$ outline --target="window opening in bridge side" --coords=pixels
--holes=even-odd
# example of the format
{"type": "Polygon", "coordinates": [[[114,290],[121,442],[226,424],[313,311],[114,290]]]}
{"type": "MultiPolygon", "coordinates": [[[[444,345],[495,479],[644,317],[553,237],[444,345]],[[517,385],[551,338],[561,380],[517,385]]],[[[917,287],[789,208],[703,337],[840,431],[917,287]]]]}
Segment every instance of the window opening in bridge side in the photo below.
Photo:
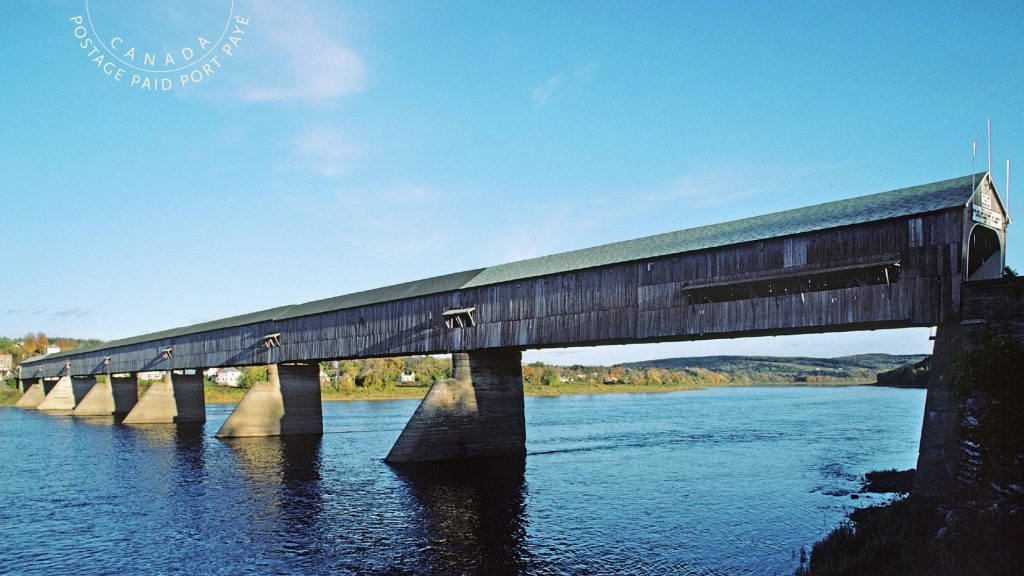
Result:
{"type": "Polygon", "coordinates": [[[985,226],[975,225],[970,234],[968,242],[967,275],[968,281],[994,279],[1000,278],[1002,273],[1002,260],[1000,239],[995,231],[985,226]]]}
{"type": "Polygon", "coordinates": [[[730,282],[691,287],[684,290],[689,305],[764,298],[794,294],[803,294],[830,290],[894,284],[900,281],[900,262],[889,262],[881,264],[851,267],[818,272],[774,277],[766,279],[730,282]]]}
{"type": "Polygon", "coordinates": [[[442,315],[444,319],[446,327],[450,329],[476,326],[476,321],[474,315],[477,307],[467,307],[469,308],[454,309],[445,311],[442,315]]]}

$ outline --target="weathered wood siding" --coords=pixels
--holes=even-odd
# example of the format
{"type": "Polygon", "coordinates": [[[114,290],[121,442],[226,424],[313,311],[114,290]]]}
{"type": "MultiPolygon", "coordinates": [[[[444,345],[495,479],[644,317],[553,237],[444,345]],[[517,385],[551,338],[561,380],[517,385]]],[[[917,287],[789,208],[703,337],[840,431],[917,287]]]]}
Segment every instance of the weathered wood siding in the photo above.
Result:
{"type": "MultiPolygon", "coordinates": [[[[70,364],[73,375],[260,364],[275,362],[434,353],[502,347],[531,348],[832,331],[937,324],[959,308],[959,287],[962,281],[965,209],[951,210],[816,232],[455,291],[201,333],[73,356],[70,364]],[[717,302],[691,302],[686,293],[700,286],[789,276],[812,275],[822,271],[900,261],[898,279],[891,283],[764,296],[717,302]],[[446,329],[442,316],[446,310],[475,307],[476,326],[446,329]],[[280,348],[264,348],[263,335],[280,332],[280,348]],[[172,360],[162,358],[161,349],[173,347],[172,360]]],[[[64,371],[64,358],[42,363],[47,377],[64,371]]]]}
{"type": "Polygon", "coordinates": [[[47,363],[43,361],[44,371],[40,373],[33,368],[22,371],[27,377],[30,370],[36,378],[42,375],[47,377],[66,374],[66,363],[70,361],[70,373],[75,375],[135,372],[155,370],[188,369],[224,366],[256,365],[268,363],[268,353],[263,344],[263,338],[272,328],[272,323],[264,322],[233,328],[193,334],[94,352],[88,352],[47,363]],[[172,355],[170,359],[163,358],[162,350],[172,347],[172,355]],[[109,364],[104,361],[107,357],[111,358],[109,364]]]}

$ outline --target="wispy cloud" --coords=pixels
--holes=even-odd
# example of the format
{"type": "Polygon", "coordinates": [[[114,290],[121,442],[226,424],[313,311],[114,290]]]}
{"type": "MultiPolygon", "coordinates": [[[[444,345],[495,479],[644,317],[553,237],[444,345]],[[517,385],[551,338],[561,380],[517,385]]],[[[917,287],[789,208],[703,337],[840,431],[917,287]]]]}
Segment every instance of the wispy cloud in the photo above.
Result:
{"type": "Polygon", "coordinates": [[[532,92],[532,99],[535,109],[540,109],[555,99],[558,95],[567,90],[589,82],[595,74],[598,68],[596,62],[589,62],[569,72],[560,72],[554,75],[542,84],[535,87],[532,92]]]}
{"type": "Polygon", "coordinates": [[[636,215],[639,210],[600,198],[592,198],[585,204],[576,200],[555,202],[540,205],[532,203],[524,213],[518,213],[518,208],[510,208],[504,219],[505,224],[494,229],[492,247],[495,257],[487,259],[495,263],[533,258],[585,247],[593,244],[588,238],[636,215]]]}
{"type": "Polygon", "coordinates": [[[254,29],[259,22],[258,34],[264,39],[264,47],[256,57],[269,80],[265,83],[247,86],[242,93],[243,99],[252,102],[287,101],[323,101],[361,91],[366,87],[366,65],[358,54],[335,37],[331,30],[321,25],[322,19],[313,14],[304,2],[298,1],[283,3],[266,0],[252,0],[254,29]]]}
{"type": "Polygon", "coordinates": [[[71,319],[79,319],[91,314],[92,312],[87,310],[83,310],[79,308],[69,308],[60,310],[53,311],[50,315],[52,318],[71,319]]]}
{"type": "Polygon", "coordinates": [[[406,182],[397,182],[379,187],[345,186],[326,194],[302,195],[296,194],[284,197],[288,206],[310,221],[322,224],[316,228],[327,236],[321,239],[345,247],[347,252],[369,259],[376,258],[393,262],[406,262],[420,260],[427,254],[448,249],[451,238],[447,235],[434,233],[444,227],[436,224],[436,215],[446,213],[451,199],[422,185],[406,182]],[[359,213],[359,217],[348,226],[337,226],[339,214],[359,213]]]}
{"type": "Polygon", "coordinates": [[[333,177],[347,174],[351,169],[352,160],[358,155],[358,148],[348,143],[335,131],[323,128],[312,128],[292,139],[292,156],[280,166],[287,170],[307,171],[327,177],[333,177]]]}
{"type": "Polygon", "coordinates": [[[683,203],[691,207],[714,207],[728,205],[736,206],[741,213],[747,208],[757,207],[759,212],[778,210],[805,204],[818,198],[809,195],[816,191],[842,181],[842,175],[851,167],[845,163],[818,164],[755,162],[738,159],[731,163],[713,165],[684,173],[668,182],[663,186],[639,192],[634,195],[634,202],[643,206],[654,206],[683,203]],[[777,203],[774,199],[785,200],[777,203]]]}
{"type": "Polygon", "coordinates": [[[561,84],[564,76],[561,72],[547,80],[545,83],[534,88],[532,97],[535,108],[541,108],[549,102],[561,84]]]}
{"type": "Polygon", "coordinates": [[[407,204],[418,203],[430,200],[435,197],[432,191],[420,186],[412,184],[399,184],[391,187],[385,190],[381,197],[384,201],[396,204],[407,204]]]}
{"type": "Polygon", "coordinates": [[[655,204],[683,200],[692,206],[701,207],[720,206],[756,196],[764,190],[764,186],[748,181],[706,171],[681,176],[673,180],[663,189],[643,194],[637,199],[646,204],[655,204]]]}

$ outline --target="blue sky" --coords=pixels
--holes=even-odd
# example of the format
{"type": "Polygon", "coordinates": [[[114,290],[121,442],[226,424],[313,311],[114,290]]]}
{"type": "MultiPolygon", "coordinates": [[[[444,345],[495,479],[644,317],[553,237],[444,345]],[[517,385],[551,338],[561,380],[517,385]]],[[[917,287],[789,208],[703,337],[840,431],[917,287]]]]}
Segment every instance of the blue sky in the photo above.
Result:
{"type": "MultiPolygon", "coordinates": [[[[105,76],[80,46],[73,18],[85,13],[86,0],[5,1],[0,31],[8,49],[0,66],[2,222],[7,249],[0,292],[0,335],[16,337],[39,329],[51,335],[111,339],[430,276],[949,178],[971,172],[971,140],[978,139],[978,169],[986,167],[985,119],[993,118],[993,171],[1002,189],[1007,157],[1017,162],[1024,187],[1024,123],[1019,106],[1024,89],[1024,4],[1012,2],[832,3],[535,2],[495,3],[234,0],[170,0],[148,4],[90,0],[96,33],[157,52],[191,44],[194,30],[216,30],[227,12],[246,20],[233,51],[199,83],[160,92],[140,89],[105,76]]],[[[927,330],[913,330],[527,353],[527,358],[561,362],[613,362],[662,356],[739,353],[833,355],[875,351],[928,352],[927,330]]],[[[1011,226],[1008,264],[1024,268],[1011,226]]]]}

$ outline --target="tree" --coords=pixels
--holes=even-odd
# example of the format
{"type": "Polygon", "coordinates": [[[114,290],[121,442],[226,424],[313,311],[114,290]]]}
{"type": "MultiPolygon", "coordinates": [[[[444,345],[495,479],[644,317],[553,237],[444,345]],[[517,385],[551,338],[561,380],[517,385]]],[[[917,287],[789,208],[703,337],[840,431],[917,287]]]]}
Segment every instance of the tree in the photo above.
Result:
{"type": "Polygon", "coordinates": [[[58,347],[62,350],[68,350],[79,347],[81,345],[79,341],[69,338],[56,338],[50,343],[54,346],[58,347]]]}
{"type": "Polygon", "coordinates": [[[558,372],[553,368],[549,367],[545,367],[542,374],[541,378],[541,382],[547,386],[556,386],[559,384],[560,380],[558,372]]]}
{"type": "Polygon", "coordinates": [[[28,333],[22,338],[21,345],[26,354],[30,356],[33,356],[37,354],[39,347],[38,341],[34,333],[28,333]]]}
{"type": "Polygon", "coordinates": [[[266,367],[257,366],[241,367],[242,376],[239,384],[240,388],[249,389],[256,383],[268,381],[268,372],[266,367]]]}
{"type": "MultiPolygon", "coordinates": [[[[432,384],[440,380],[450,378],[452,374],[452,369],[451,362],[445,359],[437,358],[432,356],[422,357],[415,366],[416,381],[426,384],[432,384]]],[[[407,368],[412,369],[412,365],[407,368]]]]}

